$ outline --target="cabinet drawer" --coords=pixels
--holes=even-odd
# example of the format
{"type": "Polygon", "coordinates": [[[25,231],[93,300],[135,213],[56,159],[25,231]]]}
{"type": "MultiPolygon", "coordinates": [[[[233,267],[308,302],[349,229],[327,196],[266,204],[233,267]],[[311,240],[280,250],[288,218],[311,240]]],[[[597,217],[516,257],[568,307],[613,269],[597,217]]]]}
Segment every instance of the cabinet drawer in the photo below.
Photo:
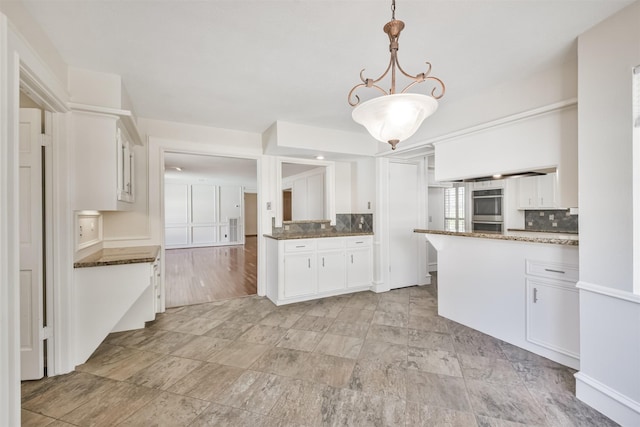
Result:
{"type": "Polygon", "coordinates": [[[345,242],[344,238],[340,237],[336,237],[334,238],[321,238],[317,239],[316,243],[316,247],[318,251],[338,249],[344,248],[345,242]]]}
{"type": "Polygon", "coordinates": [[[568,281],[577,282],[579,278],[579,270],[577,266],[573,265],[552,263],[526,260],[526,274],[529,275],[568,281]]]}
{"type": "Polygon", "coordinates": [[[284,251],[288,253],[293,252],[314,251],[316,246],[315,245],[315,241],[311,239],[295,239],[297,240],[292,240],[284,242],[284,251]]]}
{"type": "Polygon", "coordinates": [[[359,236],[357,237],[351,237],[347,238],[347,246],[348,248],[352,248],[372,246],[372,240],[371,236],[359,236]]]}

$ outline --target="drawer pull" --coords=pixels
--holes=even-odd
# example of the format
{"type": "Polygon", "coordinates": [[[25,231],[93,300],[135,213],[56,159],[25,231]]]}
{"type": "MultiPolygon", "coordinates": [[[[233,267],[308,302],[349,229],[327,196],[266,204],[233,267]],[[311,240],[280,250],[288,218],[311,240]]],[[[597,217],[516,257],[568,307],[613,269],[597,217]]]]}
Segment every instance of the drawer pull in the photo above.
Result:
{"type": "Polygon", "coordinates": [[[310,262],[310,258],[308,258],[308,268],[311,268],[310,262]]]}
{"type": "Polygon", "coordinates": [[[535,288],[533,290],[533,303],[537,303],[538,299],[538,290],[539,289],[535,288]]]}
{"type": "Polygon", "coordinates": [[[325,267],[325,259],[326,258],[322,257],[322,266],[325,267]]]}
{"type": "Polygon", "coordinates": [[[351,262],[353,265],[353,254],[351,254],[351,262]]]}
{"type": "Polygon", "coordinates": [[[302,248],[306,247],[306,245],[296,245],[296,248],[302,248]]]}
{"type": "Polygon", "coordinates": [[[545,268],[545,271],[555,273],[565,274],[565,271],[558,270],[545,268]]]}
{"type": "Polygon", "coordinates": [[[356,241],[355,244],[362,244],[365,242],[363,241],[356,241]]]}

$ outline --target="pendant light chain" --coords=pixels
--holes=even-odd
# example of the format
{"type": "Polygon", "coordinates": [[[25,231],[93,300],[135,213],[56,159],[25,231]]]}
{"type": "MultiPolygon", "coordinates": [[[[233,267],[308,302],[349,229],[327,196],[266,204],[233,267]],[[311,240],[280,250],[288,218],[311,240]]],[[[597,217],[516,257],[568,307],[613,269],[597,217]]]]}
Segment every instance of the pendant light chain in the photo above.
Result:
{"type": "Polygon", "coordinates": [[[391,10],[392,12],[392,20],[395,20],[395,8],[396,10],[395,0],[392,0],[391,10]]]}

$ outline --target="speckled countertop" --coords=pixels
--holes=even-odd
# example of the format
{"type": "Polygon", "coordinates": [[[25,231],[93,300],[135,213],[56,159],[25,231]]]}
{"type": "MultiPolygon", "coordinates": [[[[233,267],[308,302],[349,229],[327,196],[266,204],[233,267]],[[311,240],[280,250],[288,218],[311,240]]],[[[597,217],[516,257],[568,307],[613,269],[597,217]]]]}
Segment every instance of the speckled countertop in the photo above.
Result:
{"type": "Polygon", "coordinates": [[[74,263],[74,268],[81,268],[103,266],[118,265],[140,263],[149,263],[155,260],[160,250],[160,246],[140,246],[136,247],[114,248],[106,248],[96,252],[74,263]]]}
{"type": "Polygon", "coordinates": [[[329,232],[327,233],[303,233],[279,234],[275,235],[271,234],[264,234],[264,238],[265,237],[277,240],[285,240],[302,239],[319,238],[340,237],[361,236],[372,235],[375,233],[369,232],[329,232]]]}
{"type": "Polygon", "coordinates": [[[536,243],[557,244],[561,245],[578,246],[579,242],[577,234],[546,233],[542,232],[516,231],[508,231],[503,234],[482,233],[464,232],[454,232],[438,230],[414,229],[414,233],[435,234],[466,237],[481,238],[515,241],[536,243]]]}

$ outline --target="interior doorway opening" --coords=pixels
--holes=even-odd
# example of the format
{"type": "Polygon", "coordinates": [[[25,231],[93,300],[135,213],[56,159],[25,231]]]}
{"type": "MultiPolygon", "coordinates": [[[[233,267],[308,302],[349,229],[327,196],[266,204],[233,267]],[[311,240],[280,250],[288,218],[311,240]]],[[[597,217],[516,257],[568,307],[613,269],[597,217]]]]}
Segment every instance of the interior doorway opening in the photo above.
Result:
{"type": "Polygon", "coordinates": [[[217,301],[257,294],[257,265],[258,249],[257,226],[257,160],[186,153],[166,152],[164,158],[165,297],[166,308],[217,301]]]}

